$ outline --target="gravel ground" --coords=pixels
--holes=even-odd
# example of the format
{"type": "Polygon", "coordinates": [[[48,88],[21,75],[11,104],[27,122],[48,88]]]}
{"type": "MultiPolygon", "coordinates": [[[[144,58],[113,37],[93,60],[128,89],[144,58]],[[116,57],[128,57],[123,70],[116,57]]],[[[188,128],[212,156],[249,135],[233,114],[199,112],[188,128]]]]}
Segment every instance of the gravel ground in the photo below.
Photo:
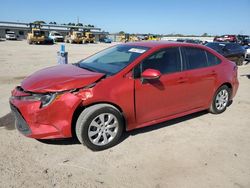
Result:
{"type": "MultiPolygon", "coordinates": [[[[156,125],[126,133],[118,145],[110,149],[99,152],[93,152],[72,139],[42,142],[22,136],[14,127],[14,119],[10,112],[8,101],[11,89],[18,85],[22,79],[37,70],[56,64],[56,53],[61,45],[29,45],[24,41],[1,41],[0,46],[0,84],[1,88],[0,99],[0,187],[56,187],[60,188],[67,187],[112,187],[161,188],[186,187],[199,188],[203,187],[240,188],[250,188],[250,99],[250,65],[246,64],[239,68],[239,76],[240,86],[235,100],[225,113],[218,115],[214,115],[204,112],[197,113],[156,125]]],[[[69,53],[69,63],[72,63],[111,45],[109,44],[90,44],[86,45],[66,44],[66,49],[69,53]]]]}

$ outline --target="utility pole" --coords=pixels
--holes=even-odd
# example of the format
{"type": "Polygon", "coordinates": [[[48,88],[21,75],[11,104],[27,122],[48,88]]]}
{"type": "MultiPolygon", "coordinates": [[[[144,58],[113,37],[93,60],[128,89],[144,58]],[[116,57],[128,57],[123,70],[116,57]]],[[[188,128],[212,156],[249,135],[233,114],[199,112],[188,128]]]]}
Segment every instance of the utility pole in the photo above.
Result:
{"type": "Polygon", "coordinates": [[[77,24],[79,24],[79,16],[77,16],[77,24]]]}

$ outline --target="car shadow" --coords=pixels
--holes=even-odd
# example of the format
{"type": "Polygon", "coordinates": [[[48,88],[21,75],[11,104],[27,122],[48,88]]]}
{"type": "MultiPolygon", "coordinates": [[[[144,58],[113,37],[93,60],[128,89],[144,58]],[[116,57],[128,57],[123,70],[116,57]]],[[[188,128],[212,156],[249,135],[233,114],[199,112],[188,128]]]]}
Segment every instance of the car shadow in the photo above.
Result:
{"type": "Polygon", "coordinates": [[[4,116],[0,118],[0,127],[3,127],[8,130],[14,130],[15,128],[15,119],[14,115],[10,112],[4,116]]]}
{"type": "Polygon", "coordinates": [[[208,113],[208,111],[206,110],[198,112],[192,114],[177,118],[166,121],[161,123],[146,127],[137,129],[130,131],[124,133],[121,140],[120,139],[120,143],[124,141],[126,139],[131,136],[135,136],[139,134],[141,134],[153,131],[166,127],[171,126],[175,126],[179,123],[195,118],[202,116],[208,113]]]}
{"type": "Polygon", "coordinates": [[[244,65],[246,65],[250,63],[250,61],[246,61],[244,65]]]}
{"type": "MultiPolygon", "coordinates": [[[[208,113],[208,111],[202,111],[195,113],[181,117],[166,121],[165,122],[146,127],[133,130],[132,131],[124,132],[118,144],[121,143],[129,137],[132,136],[136,136],[136,135],[145,133],[157,130],[165,127],[172,126],[176,126],[178,123],[202,116],[208,113]]],[[[75,136],[71,137],[73,138],[55,139],[37,139],[37,141],[45,144],[54,145],[72,145],[81,144],[75,136]]],[[[8,130],[14,130],[15,128],[15,119],[13,113],[9,113],[4,116],[0,118],[0,127],[4,127],[8,130]]]]}
{"type": "Polygon", "coordinates": [[[37,141],[45,144],[54,145],[70,145],[81,144],[76,137],[73,137],[71,138],[55,139],[36,139],[37,141]]]}
{"type": "MultiPolygon", "coordinates": [[[[145,133],[153,131],[166,127],[171,126],[175,126],[179,123],[182,122],[195,118],[202,116],[208,113],[208,111],[204,110],[206,111],[202,111],[188,115],[178,118],[166,121],[162,123],[161,123],[146,127],[137,129],[131,131],[125,132],[124,133],[118,143],[119,144],[121,143],[129,137],[132,136],[136,136],[136,135],[145,133]]],[[[45,144],[56,145],[70,145],[81,144],[75,136],[71,138],[61,139],[37,139],[37,141],[38,141],[45,144]]]]}
{"type": "Polygon", "coordinates": [[[250,78],[250,74],[246,74],[242,75],[239,75],[243,77],[244,76],[246,76],[249,80],[250,78]]]}

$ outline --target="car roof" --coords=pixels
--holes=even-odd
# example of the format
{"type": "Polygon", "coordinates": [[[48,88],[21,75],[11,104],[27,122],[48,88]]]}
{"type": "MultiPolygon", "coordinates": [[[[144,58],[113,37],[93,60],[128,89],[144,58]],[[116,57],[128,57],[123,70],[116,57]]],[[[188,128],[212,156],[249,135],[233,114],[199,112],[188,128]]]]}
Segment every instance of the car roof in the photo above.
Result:
{"type": "Polygon", "coordinates": [[[220,45],[221,44],[226,45],[230,44],[235,45],[240,45],[238,43],[228,42],[209,42],[205,45],[210,44],[216,44],[220,45]]]}
{"type": "Polygon", "coordinates": [[[204,46],[202,45],[190,43],[175,42],[171,41],[142,41],[140,42],[133,42],[125,43],[124,45],[140,46],[144,47],[155,48],[160,48],[174,46],[182,46],[195,47],[204,48],[204,46]]]}

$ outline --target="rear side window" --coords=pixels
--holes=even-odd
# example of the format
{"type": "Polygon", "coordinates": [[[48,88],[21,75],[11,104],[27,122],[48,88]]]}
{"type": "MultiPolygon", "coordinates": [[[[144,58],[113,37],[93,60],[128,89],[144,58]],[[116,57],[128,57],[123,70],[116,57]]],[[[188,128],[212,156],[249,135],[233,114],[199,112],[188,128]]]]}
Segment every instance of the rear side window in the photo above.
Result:
{"type": "Polygon", "coordinates": [[[208,66],[207,61],[206,52],[203,50],[198,48],[186,47],[185,48],[185,54],[187,65],[186,69],[194,69],[206,67],[208,66]]]}
{"type": "Polygon", "coordinates": [[[211,66],[219,64],[221,61],[220,59],[211,53],[210,52],[206,52],[207,56],[208,65],[211,66]]]}
{"type": "Polygon", "coordinates": [[[147,69],[154,69],[159,70],[162,74],[166,74],[170,73],[179,72],[182,70],[182,65],[180,53],[179,48],[175,47],[171,48],[167,48],[163,50],[157,52],[145,59],[142,63],[141,72],[142,72],[147,69]]]}

